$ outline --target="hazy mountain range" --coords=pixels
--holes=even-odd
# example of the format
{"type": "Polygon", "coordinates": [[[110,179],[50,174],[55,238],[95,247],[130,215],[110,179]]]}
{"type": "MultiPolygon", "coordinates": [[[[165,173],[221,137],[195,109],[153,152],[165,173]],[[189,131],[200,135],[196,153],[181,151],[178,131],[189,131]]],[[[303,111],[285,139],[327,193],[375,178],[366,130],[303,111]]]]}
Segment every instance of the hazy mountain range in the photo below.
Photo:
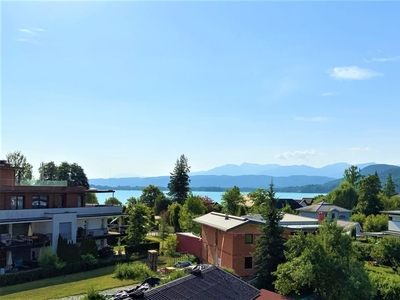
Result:
{"type": "MultiPolygon", "coordinates": [[[[228,164],[211,169],[207,171],[193,172],[189,174],[194,175],[226,175],[230,176],[251,175],[267,175],[276,177],[277,176],[291,176],[295,175],[316,176],[322,176],[336,178],[342,177],[344,170],[350,167],[352,165],[345,163],[338,163],[318,168],[305,165],[298,165],[284,166],[276,164],[265,164],[265,165],[249,163],[243,163],[240,165],[228,164]]],[[[356,165],[361,169],[367,166],[377,164],[373,162],[356,165]]]]}
{"type": "MultiPolygon", "coordinates": [[[[305,165],[283,166],[272,164],[262,165],[256,164],[244,163],[240,165],[230,164],[214,168],[208,171],[196,172],[190,173],[191,185],[192,188],[206,188],[210,190],[221,188],[229,188],[235,185],[241,188],[249,188],[251,189],[268,187],[269,183],[273,181],[276,188],[281,191],[296,192],[308,192],[323,193],[328,192],[338,186],[343,177],[344,170],[352,165],[345,163],[339,163],[317,168],[305,165]]],[[[161,187],[166,188],[170,179],[169,176],[161,176],[157,177],[143,177],[105,178],[89,179],[90,186],[120,188],[138,188],[147,186],[151,184],[161,187]]],[[[391,173],[394,181],[400,186],[400,166],[371,163],[365,163],[358,165],[363,175],[374,174],[376,171],[380,177],[383,185],[389,173],[391,173]]]]}

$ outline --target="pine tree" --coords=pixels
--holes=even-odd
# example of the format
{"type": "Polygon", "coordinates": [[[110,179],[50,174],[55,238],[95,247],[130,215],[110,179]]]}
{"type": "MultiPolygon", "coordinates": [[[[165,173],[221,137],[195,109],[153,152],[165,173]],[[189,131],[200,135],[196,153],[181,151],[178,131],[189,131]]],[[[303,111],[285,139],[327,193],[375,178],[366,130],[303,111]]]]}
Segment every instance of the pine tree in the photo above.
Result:
{"type": "Polygon", "coordinates": [[[168,184],[169,191],[168,195],[173,199],[171,200],[180,204],[184,204],[190,190],[189,183],[190,185],[190,179],[188,174],[190,171],[190,166],[188,166],[188,160],[183,153],[176,163],[173,171],[170,175],[170,181],[168,184]]]}
{"type": "Polygon", "coordinates": [[[284,245],[285,241],[283,235],[283,228],[279,226],[279,222],[282,218],[282,213],[276,208],[277,198],[275,197],[274,186],[271,182],[269,190],[258,193],[265,196],[263,200],[263,205],[260,205],[261,215],[265,223],[260,228],[261,234],[256,241],[255,254],[255,268],[256,284],[258,288],[265,288],[269,290],[274,290],[273,282],[275,281],[276,277],[272,273],[276,271],[279,264],[283,263],[285,261],[284,250],[284,245]]]}
{"type": "Polygon", "coordinates": [[[397,194],[396,193],[397,184],[393,181],[391,173],[389,173],[389,174],[386,181],[384,189],[383,188],[383,193],[389,198],[390,198],[397,194]]]}

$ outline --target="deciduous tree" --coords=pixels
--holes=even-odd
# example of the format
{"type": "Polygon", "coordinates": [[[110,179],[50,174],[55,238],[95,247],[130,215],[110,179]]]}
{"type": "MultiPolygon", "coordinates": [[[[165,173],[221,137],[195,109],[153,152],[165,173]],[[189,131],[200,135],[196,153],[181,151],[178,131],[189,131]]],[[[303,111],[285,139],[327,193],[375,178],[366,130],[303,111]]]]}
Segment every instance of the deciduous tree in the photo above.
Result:
{"type": "Polygon", "coordinates": [[[339,186],[339,187],[335,189],[326,196],[327,200],[335,205],[351,210],[355,207],[357,203],[358,195],[354,185],[347,181],[343,181],[339,186]]]}
{"type": "Polygon", "coordinates": [[[222,199],[221,204],[223,207],[223,212],[230,215],[238,215],[240,205],[244,205],[244,198],[240,191],[239,187],[235,186],[233,188],[229,189],[227,189],[225,193],[222,195],[222,199]]]}
{"type": "Polygon", "coordinates": [[[384,208],[378,196],[381,190],[381,183],[379,178],[376,173],[373,175],[369,175],[361,180],[359,184],[358,193],[359,194],[358,203],[356,207],[356,210],[366,215],[367,216],[371,214],[377,214],[384,208]]]}
{"type": "Polygon", "coordinates": [[[85,196],[85,203],[92,204],[99,204],[97,196],[95,193],[86,193],[85,196]]]}
{"type": "Polygon", "coordinates": [[[190,173],[190,167],[188,164],[188,160],[183,153],[178,160],[177,160],[173,171],[170,175],[170,181],[168,184],[169,193],[168,194],[174,202],[178,202],[180,204],[184,204],[190,190],[189,183],[190,185],[189,171],[190,173]]]}
{"type": "Polygon", "coordinates": [[[259,205],[262,218],[266,223],[260,226],[261,235],[256,239],[255,254],[254,252],[255,262],[255,268],[256,284],[258,288],[265,288],[269,290],[274,290],[273,282],[275,281],[276,277],[274,274],[279,264],[283,263],[285,259],[284,254],[284,245],[285,241],[283,237],[283,228],[279,226],[279,222],[282,218],[282,213],[276,208],[277,198],[275,197],[274,186],[271,182],[269,190],[265,191],[259,191],[259,205]]]}
{"type": "Polygon", "coordinates": [[[104,204],[109,205],[122,205],[122,202],[120,201],[115,197],[110,197],[106,199],[104,204]]]}
{"type": "Polygon", "coordinates": [[[301,232],[294,236],[291,236],[286,244],[287,250],[285,254],[287,261],[279,266],[275,274],[277,278],[275,286],[279,293],[286,295],[293,292],[298,293],[313,292],[318,294],[322,299],[331,300],[344,299],[342,300],[363,299],[371,299],[372,289],[368,276],[364,268],[364,263],[357,260],[357,254],[352,245],[352,241],[350,236],[343,234],[342,228],[338,227],[336,223],[324,222],[319,233],[315,235],[309,234],[306,236],[301,232]]]}
{"type": "Polygon", "coordinates": [[[58,180],[57,177],[57,165],[52,161],[47,163],[42,163],[38,170],[39,172],[40,180],[58,180]]]}
{"type": "Polygon", "coordinates": [[[139,202],[143,204],[144,204],[150,208],[154,208],[156,199],[163,194],[159,187],[153,185],[149,185],[142,190],[142,193],[139,199],[139,202]]]}
{"type": "Polygon", "coordinates": [[[150,230],[152,225],[150,209],[146,205],[142,204],[133,205],[131,209],[129,209],[127,236],[126,241],[128,246],[134,246],[139,244],[144,241],[147,234],[150,230]]]}
{"type": "Polygon", "coordinates": [[[19,183],[23,180],[31,180],[32,178],[32,165],[27,162],[27,158],[20,151],[17,151],[6,154],[6,158],[7,162],[11,164],[13,167],[17,167],[18,168],[15,172],[15,179],[17,183],[19,183]]]}
{"type": "Polygon", "coordinates": [[[363,226],[363,230],[367,232],[379,232],[383,231],[388,230],[388,216],[384,214],[378,214],[376,215],[369,215],[365,220],[363,226]]]}
{"type": "Polygon", "coordinates": [[[182,230],[199,234],[201,233],[201,225],[193,221],[193,219],[204,214],[207,210],[200,196],[197,196],[190,194],[186,200],[179,213],[179,223],[182,230]]]}

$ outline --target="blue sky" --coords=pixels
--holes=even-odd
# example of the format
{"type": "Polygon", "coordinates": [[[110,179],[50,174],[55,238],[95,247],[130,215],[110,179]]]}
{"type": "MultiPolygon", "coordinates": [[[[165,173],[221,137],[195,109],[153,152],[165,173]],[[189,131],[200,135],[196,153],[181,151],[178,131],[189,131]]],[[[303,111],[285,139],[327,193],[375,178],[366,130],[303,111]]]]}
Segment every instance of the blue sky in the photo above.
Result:
{"type": "Polygon", "coordinates": [[[84,168],[89,178],[131,174],[144,176],[167,175],[172,169],[177,158],[184,152],[194,172],[229,163],[278,163],[283,165],[304,164],[319,167],[337,162],[359,163],[370,162],[400,164],[399,150],[400,40],[398,17],[400,3],[390,2],[143,2],[4,2],[1,11],[1,157],[14,150],[21,150],[37,170],[41,161],[76,162],[84,168]]]}

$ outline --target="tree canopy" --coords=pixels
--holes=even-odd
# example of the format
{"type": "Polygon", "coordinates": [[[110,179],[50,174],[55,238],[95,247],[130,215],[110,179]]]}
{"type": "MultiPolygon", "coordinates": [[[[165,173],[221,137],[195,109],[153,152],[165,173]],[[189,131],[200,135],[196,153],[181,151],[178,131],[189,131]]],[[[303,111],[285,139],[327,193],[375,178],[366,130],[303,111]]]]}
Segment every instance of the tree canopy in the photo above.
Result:
{"type": "Polygon", "coordinates": [[[363,176],[359,167],[353,165],[346,169],[345,168],[343,179],[343,181],[350,183],[354,188],[357,188],[359,182],[363,177],[363,176]]]}
{"type": "Polygon", "coordinates": [[[126,243],[130,246],[134,246],[139,244],[143,242],[148,232],[150,231],[152,224],[150,209],[146,205],[142,204],[135,204],[130,207],[129,211],[128,222],[126,243]]]}
{"type": "Polygon", "coordinates": [[[168,187],[169,191],[168,194],[174,202],[178,202],[180,204],[184,204],[190,190],[189,183],[190,185],[189,171],[190,173],[190,167],[188,164],[188,160],[184,154],[182,154],[179,159],[177,159],[174,169],[172,173],[170,173],[170,182],[168,183],[168,187]]]}
{"type": "Polygon", "coordinates": [[[361,180],[359,184],[358,193],[359,196],[358,201],[356,208],[357,211],[362,213],[367,216],[371,214],[378,214],[384,208],[378,196],[381,190],[381,183],[379,178],[376,173],[373,175],[369,175],[361,180]]]}
{"type": "Polygon", "coordinates": [[[204,214],[207,209],[202,200],[200,196],[196,196],[190,193],[188,197],[185,202],[185,203],[179,213],[179,223],[182,230],[199,234],[201,233],[201,225],[193,221],[193,219],[204,214]]]}
{"type": "Polygon", "coordinates": [[[164,194],[160,189],[159,187],[153,185],[149,185],[142,190],[142,193],[139,199],[139,202],[149,207],[150,208],[154,208],[157,197],[164,195],[164,194]]]}
{"type": "Polygon", "coordinates": [[[122,202],[120,201],[115,197],[110,197],[106,199],[104,203],[104,204],[109,205],[122,205],[122,202]]]}
{"type": "Polygon", "coordinates": [[[372,289],[368,276],[364,268],[364,262],[357,261],[357,254],[352,245],[351,237],[343,233],[342,228],[338,227],[336,222],[331,223],[325,222],[320,229],[320,232],[315,235],[311,234],[306,235],[300,232],[298,235],[290,236],[286,245],[287,251],[285,252],[286,262],[280,265],[276,273],[277,278],[275,286],[279,293],[286,295],[293,292],[298,293],[314,292],[318,294],[322,299],[333,300],[371,299],[372,289]]]}
{"type": "Polygon", "coordinates": [[[385,185],[383,189],[383,192],[386,197],[390,198],[397,194],[396,190],[397,186],[397,184],[393,181],[391,172],[388,176],[389,177],[387,177],[385,185]]]}
{"type": "Polygon", "coordinates": [[[229,189],[227,189],[225,193],[222,195],[222,199],[221,204],[223,207],[223,212],[230,215],[239,215],[239,207],[240,205],[244,205],[244,198],[240,191],[239,187],[235,186],[233,188],[229,189]]]}
{"type": "Polygon", "coordinates": [[[15,171],[15,179],[17,183],[19,183],[23,180],[31,180],[32,178],[32,165],[27,162],[27,158],[20,151],[17,151],[6,154],[6,158],[7,162],[11,164],[14,167],[20,168],[15,171]]]}

